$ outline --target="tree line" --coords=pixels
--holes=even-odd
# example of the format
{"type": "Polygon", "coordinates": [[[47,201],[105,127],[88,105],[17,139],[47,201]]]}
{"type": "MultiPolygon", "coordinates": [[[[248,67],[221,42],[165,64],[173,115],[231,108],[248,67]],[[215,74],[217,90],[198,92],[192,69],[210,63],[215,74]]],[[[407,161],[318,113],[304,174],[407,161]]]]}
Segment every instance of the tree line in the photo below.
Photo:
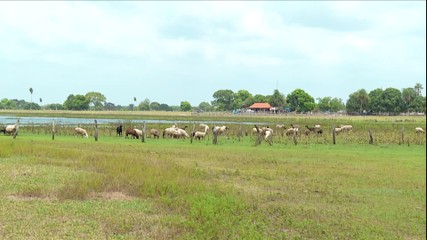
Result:
{"type": "Polygon", "coordinates": [[[296,89],[286,96],[277,89],[273,91],[272,95],[251,94],[248,90],[241,90],[234,92],[228,89],[222,89],[212,93],[213,101],[209,102],[202,102],[197,106],[193,106],[187,101],[181,101],[179,106],[170,106],[164,103],[153,102],[146,98],[137,105],[137,98],[133,97],[133,102],[127,106],[115,105],[114,103],[108,102],[106,97],[101,93],[97,92],[89,92],[84,95],[80,94],[70,94],[63,103],[49,104],[42,106],[42,97],[39,104],[32,101],[32,96],[34,89],[30,87],[31,99],[29,103],[24,100],[11,99],[3,98],[0,102],[0,109],[32,109],[37,110],[41,109],[60,110],[92,110],[101,111],[110,110],[127,111],[131,110],[144,111],[230,111],[246,109],[254,103],[259,102],[268,103],[279,111],[303,113],[310,112],[346,112],[349,114],[392,114],[392,115],[409,112],[426,112],[426,97],[421,95],[422,84],[418,83],[413,87],[409,87],[401,90],[392,87],[384,89],[378,88],[368,92],[364,88],[350,94],[346,103],[340,98],[336,98],[328,96],[315,99],[302,89],[296,89]]]}

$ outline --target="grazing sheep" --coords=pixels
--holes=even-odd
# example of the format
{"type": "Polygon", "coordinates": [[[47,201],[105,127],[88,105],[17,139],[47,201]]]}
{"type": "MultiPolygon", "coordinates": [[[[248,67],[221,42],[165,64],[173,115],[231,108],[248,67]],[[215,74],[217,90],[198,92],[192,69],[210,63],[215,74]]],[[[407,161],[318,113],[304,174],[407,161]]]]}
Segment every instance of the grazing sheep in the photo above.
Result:
{"type": "Polygon", "coordinates": [[[221,135],[225,133],[225,131],[229,129],[229,127],[227,126],[215,126],[212,130],[214,134],[221,135]]]}
{"type": "Polygon", "coordinates": [[[272,132],[270,128],[266,128],[265,133],[264,140],[267,141],[271,146],[272,142],[273,130],[272,132]]]}
{"type": "Polygon", "coordinates": [[[352,125],[342,125],[339,127],[343,130],[341,131],[352,131],[353,128],[352,125]]]}
{"type": "Polygon", "coordinates": [[[138,135],[138,136],[142,137],[143,133],[142,130],[136,129],[137,128],[134,129],[135,131],[138,135]]]}
{"type": "Polygon", "coordinates": [[[204,131],[197,131],[192,133],[192,136],[197,139],[199,140],[204,139],[204,138],[207,134],[209,129],[209,126],[205,124],[200,124],[199,127],[204,131]]]}
{"type": "Polygon", "coordinates": [[[420,127],[416,127],[415,130],[416,133],[425,133],[424,129],[420,127]]]}
{"type": "Polygon", "coordinates": [[[192,134],[194,138],[198,139],[196,140],[200,140],[204,139],[205,135],[206,137],[207,132],[195,131],[197,132],[193,132],[193,134],[192,134]]]}
{"type": "Polygon", "coordinates": [[[343,131],[343,128],[339,127],[335,127],[334,130],[337,135],[342,131],[343,131]]]}
{"type": "Polygon", "coordinates": [[[139,139],[139,135],[134,129],[128,128],[127,130],[126,128],[125,134],[125,138],[130,138],[128,137],[129,135],[134,139],[139,139]]]}
{"type": "Polygon", "coordinates": [[[176,138],[186,138],[190,136],[188,134],[184,129],[178,128],[174,136],[176,138]]]}
{"type": "Polygon", "coordinates": [[[287,136],[295,134],[295,135],[299,135],[299,125],[295,124],[290,124],[291,127],[288,130],[287,128],[286,134],[287,136]],[[294,130],[289,130],[292,129],[294,130]]]}
{"type": "Polygon", "coordinates": [[[17,126],[18,125],[14,124],[12,125],[7,125],[4,129],[0,130],[1,133],[2,131],[5,135],[6,133],[8,134],[12,134],[16,132],[17,126]]]}
{"type": "Polygon", "coordinates": [[[123,128],[123,127],[124,126],[120,125],[116,128],[116,132],[117,136],[122,136],[123,128]]]}
{"type": "Polygon", "coordinates": [[[176,132],[176,128],[174,127],[171,127],[164,129],[162,134],[163,138],[168,137],[173,137],[174,133],[176,132]]]}
{"type": "Polygon", "coordinates": [[[82,128],[78,127],[75,128],[75,133],[76,135],[80,135],[85,138],[88,138],[88,134],[86,130],[82,128]]]}
{"type": "Polygon", "coordinates": [[[209,126],[205,124],[200,124],[199,127],[202,131],[207,132],[208,132],[209,128],[209,126]]]}
{"type": "Polygon", "coordinates": [[[286,131],[286,135],[289,136],[293,135],[297,135],[298,131],[298,129],[296,128],[288,128],[286,131]]]}
{"type": "Polygon", "coordinates": [[[185,126],[184,129],[182,129],[175,126],[177,125],[173,125],[172,127],[164,129],[163,134],[163,138],[167,137],[178,138],[184,138],[189,137],[188,133],[184,130],[189,126],[185,126]]]}
{"type": "Polygon", "coordinates": [[[159,138],[159,133],[157,129],[150,129],[150,136],[153,138],[159,138]]]}
{"type": "Polygon", "coordinates": [[[308,129],[306,130],[308,130],[312,132],[314,132],[316,128],[314,127],[310,127],[307,125],[304,126],[308,129]]]}

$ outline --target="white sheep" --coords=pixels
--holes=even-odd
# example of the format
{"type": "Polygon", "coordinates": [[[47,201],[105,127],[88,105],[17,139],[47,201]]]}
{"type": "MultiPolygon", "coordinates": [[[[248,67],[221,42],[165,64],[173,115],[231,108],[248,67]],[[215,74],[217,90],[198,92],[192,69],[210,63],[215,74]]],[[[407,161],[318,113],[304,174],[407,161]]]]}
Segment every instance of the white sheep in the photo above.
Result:
{"type": "Polygon", "coordinates": [[[298,128],[288,128],[286,131],[286,135],[289,136],[293,135],[297,135],[298,131],[298,128]]]}
{"type": "Polygon", "coordinates": [[[352,131],[353,128],[352,125],[341,125],[340,127],[342,131],[352,131]]]}
{"type": "Polygon", "coordinates": [[[143,133],[142,130],[141,130],[134,128],[135,132],[137,133],[139,137],[142,137],[143,133]]]}
{"type": "Polygon", "coordinates": [[[420,127],[416,127],[415,130],[416,133],[425,133],[424,129],[420,127]]]}
{"type": "Polygon", "coordinates": [[[14,125],[7,125],[4,129],[0,130],[1,133],[2,131],[5,135],[6,133],[8,134],[12,134],[16,132],[17,128],[17,124],[12,124],[14,125]]]}
{"type": "Polygon", "coordinates": [[[209,126],[205,124],[200,124],[199,127],[204,131],[197,131],[192,133],[193,137],[199,140],[204,139],[208,132],[209,128],[209,126]]]}
{"type": "Polygon", "coordinates": [[[86,130],[82,128],[78,127],[75,128],[75,132],[77,135],[81,135],[83,137],[88,138],[88,134],[86,130]]]}
{"type": "Polygon", "coordinates": [[[343,128],[341,127],[335,127],[334,130],[336,134],[339,134],[342,130],[343,132],[343,128]]]}
{"type": "Polygon", "coordinates": [[[208,132],[209,128],[209,126],[205,124],[200,124],[199,126],[202,131],[207,132],[208,132]]]}
{"type": "Polygon", "coordinates": [[[220,135],[224,134],[225,131],[229,129],[229,127],[227,126],[215,126],[212,130],[214,134],[220,135]]]}
{"type": "Polygon", "coordinates": [[[273,131],[270,130],[272,129],[267,128],[269,129],[266,129],[264,138],[266,142],[267,141],[271,146],[272,141],[273,131]]]}

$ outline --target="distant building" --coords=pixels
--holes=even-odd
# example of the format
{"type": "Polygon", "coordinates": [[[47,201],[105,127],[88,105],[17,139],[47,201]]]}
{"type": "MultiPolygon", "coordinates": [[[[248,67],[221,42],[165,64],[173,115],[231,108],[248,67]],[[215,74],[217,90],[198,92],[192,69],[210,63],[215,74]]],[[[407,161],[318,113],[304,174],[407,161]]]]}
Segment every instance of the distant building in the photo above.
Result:
{"type": "Polygon", "coordinates": [[[271,107],[272,106],[268,103],[255,103],[249,107],[247,108],[250,109],[253,111],[257,112],[261,111],[265,112],[270,111],[271,107]]]}

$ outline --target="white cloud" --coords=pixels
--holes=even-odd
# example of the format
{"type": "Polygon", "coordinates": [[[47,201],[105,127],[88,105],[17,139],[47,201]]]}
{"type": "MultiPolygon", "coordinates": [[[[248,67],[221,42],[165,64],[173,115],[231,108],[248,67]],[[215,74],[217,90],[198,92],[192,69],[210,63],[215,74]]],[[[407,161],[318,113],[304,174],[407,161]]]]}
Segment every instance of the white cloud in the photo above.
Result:
{"type": "MultiPolygon", "coordinates": [[[[21,85],[26,77],[51,81],[48,73],[54,69],[64,75],[55,75],[69,81],[78,81],[89,78],[110,83],[93,91],[108,91],[113,87],[116,100],[125,94],[121,85],[130,84],[142,75],[146,79],[156,79],[152,87],[172,81],[186,81],[187,85],[197,86],[196,81],[202,79],[209,84],[202,84],[204,89],[209,88],[213,94],[219,88],[211,84],[224,78],[231,79],[229,89],[244,89],[247,81],[252,79],[270,81],[298,79],[299,83],[309,84],[320,98],[323,93],[323,86],[333,86],[351,80],[355,91],[362,87],[368,90],[384,85],[392,86],[403,81],[406,86],[411,86],[418,82],[425,82],[425,12],[425,2],[389,2],[339,1],[310,3],[281,1],[254,2],[236,1],[166,2],[141,1],[85,2],[50,1],[44,2],[10,2],[0,2],[0,66],[18,65],[22,72],[18,78],[10,69],[2,70],[1,78],[5,76],[21,85]],[[24,77],[29,63],[38,70],[30,76],[24,77]],[[112,84],[120,80],[119,86],[112,84]]],[[[178,102],[171,93],[152,101],[178,102]]],[[[265,85],[255,87],[261,92],[271,93],[274,86],[265,85]]],[[[188,100],[195,104],[199,101],[210,101],[210,95],[204,99],[188,100]]],[[[0,89],[0,94],[13,98],[18,97],[8,95],[0,89]]],[[[337,97],[348,97],[347,92],[337,97]]],[[[61,96],[61,103],[65,97],[61,96]]]]}

